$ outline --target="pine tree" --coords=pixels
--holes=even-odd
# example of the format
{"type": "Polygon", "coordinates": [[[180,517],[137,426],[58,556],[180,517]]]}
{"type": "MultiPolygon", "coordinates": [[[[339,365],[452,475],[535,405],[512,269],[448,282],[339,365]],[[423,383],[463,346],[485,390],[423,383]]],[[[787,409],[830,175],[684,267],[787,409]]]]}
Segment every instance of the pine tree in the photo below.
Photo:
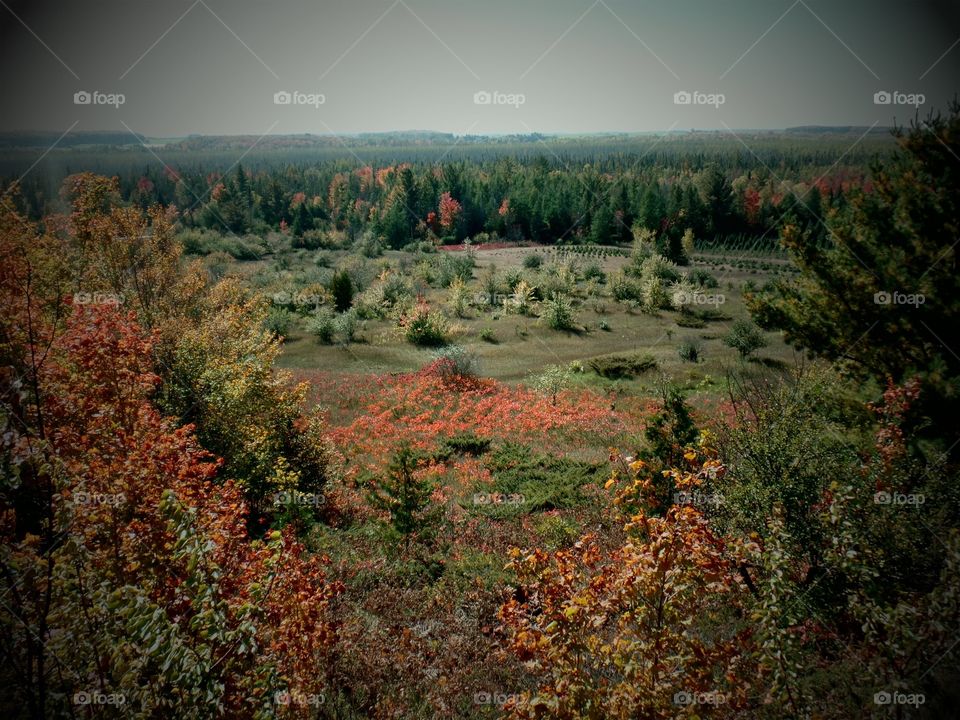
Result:
{"type": "Polygon", "coordinates": [[[437,511],[431,511],[430,507],[433,485],[428,479],[415,477],[423,458],[405,443],[398,449],[389,466],[387,475],[376,483],[367,498],[372,506],[389,514],[391,528],[402,537],[405,550],[409,550],[410,544],[415,537],[424,539],[437,519],[437,511]]]}
{"type": "Polygon", "coordinates": [[[960,317],[960,272],[956,247],[960,209],[960,105],[954,102],[947,117],[933,116],[906,131],[898,130],[899,152],[873,169],[873,190],[850,193],[848,206],[833,211],[826,221],[831,229],[822,243],[816,243],[812,231],[789,222],[781,238],[802,273],[795,281],[780,280],[764,292],[747,295],[748,304],[760,327],[784,330],[788,343],[835,362],[862,378],[871,378],[883,387],[889,380],[899,385],[918,377],[923,385],[915,417],[927,438],[938,441],[953,461],[960,459],[960,450],[954,440],[960,436],[960,358],[951,347],[960,317]]]}

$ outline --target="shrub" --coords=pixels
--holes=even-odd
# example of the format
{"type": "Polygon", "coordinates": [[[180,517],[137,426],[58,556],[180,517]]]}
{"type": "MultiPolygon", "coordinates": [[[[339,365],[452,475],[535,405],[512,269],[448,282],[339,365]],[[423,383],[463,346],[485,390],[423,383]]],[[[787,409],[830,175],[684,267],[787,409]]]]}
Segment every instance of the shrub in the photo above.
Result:
{"type": "Polygon", "coordinates": [[[359,325],[359,315],[355,308],[351,308],[334,319],[334,326],[336,333],[340,335],[341,339],[344,343],[349,343],[353,341],[359,325]]]}
{"type": "Polygon", "coordinates": [[[474,256],[468,253],[440,252],[434,258],[438,285],[442,287],[449,287],[456,277],[466,282],[471,281],[475,264],[474,256]]]}
{"type": "Polygon", "coordinates": [[[334,318],[334,313],[328,308],[322,307],[316,312],[309,322],[308,327],[309,331],[322,343],[327,344],[332,343],[336,329],[334,318]]]}
{"type": "Polygon", "coordinates": [[[515,286],[512,295],[504,301],[504,309],[508,312],[515,312],[522,315],[526,315],[530,313],[533,307],[534,299],[534,288],[524,280],[520,280],[515,286]]]}
{"type": "Polygon", "coordinates": [[[657,363],[651,355],[638,353],[613,353],[592,358],[587,361],[589,365],[598,375],[610,379],[615,379],[635,376],[657,367],[657,363]]]}
{"type": "Polygon", "coordinates": [[[626,302],[640,299],[641,295],[639,287],[631,281],[622,273],[618,273],[612,277],[610,288],[611,295],[617,302],[626,302]]]}
{"type": "Polygon", "coordinates": [[[351,278],[347,271],[343,270],[339,270],[332,275],[330,286],[330,291],[333,297],[334,305],[337,312],[343,312],[349,309],[352,303],[354,290],[351,278]]]}
{"type": "Polygon", "coordinates": [[[382,255],[384,250],[383,243],[370,231],[368,230],[363,232],[361,236],[354,242],[353,251],[371,259],[382,255]]]}
{"type": "Polygon", "coordinates": [[[458,434],[444,440],[443,445],[452,452],[461,454],[478,456],[484,454],[489,450],[491,443],[491,439],[479,437],[471,433],[467,432],[458,434]]]}
{"type": "Polygon", "coordinates": [[[264,328],[277,337],[284,337],[288,335],[294,315],[285,308],[275,306],[271,306],[267,312],[263,321],[264,328]]]}
{"type": "Polygon", "coordinates": [[[470,303],[470,294],[465,283],[462,278],[458,277],[453,280],[449,287],[449,305],[454,315],[461,318],[465,317],[470,303]]]}
{"type": "Polygon", "coordinates": [[[447,343],[448,324],[445,318],[440,314],[430,310],[426,302],[420,301],[411,310],[400,317],[399,324],[403,332],[406,341],[418,346],[441,346],[447,343]]]}
{"type": "Polygon", "coordinates": [[[582,274],[584,279],[588,281],[593,280],[601,284],[605,282],[606,276],[601,267],[598,263],[592,262],[585,267],[582,274]]]}
{"type": "Polygon", "coordinates": [[[679,358],[687,362],[696,363],[700,361],[702,353],[702,344],[694,338],[686,338],[680,342],[678,349],[679,358]]]}
{"type": "Polygon", "coordinates": [[[565,331],[570,331],[575,329],[575,320],[571,304],[568,298],[561,294],[555,294],[543,303],[543,312],[542,317],[551,329],[565,331]]]}
{"type": "Polygon", "coordinates": [[[434,364],[442,375],[448,377],[474,377],[477,373],[477,360],[475,355],[459,345],[452,345],[439,350],[434,356],[434,364]]]}
{"type": "Polygon", "coordinates": [[[533,270],[540,268],[544,259],[538,254],[532,253],[525,256],[523,260],[523,267],[533,270]]]}
{"type": "Polygon", "coordinates": [[[675,319],[676,324],[681,327],[697,329],[706,327],[706,322],[700,317],[688,312],[680,312],[675,319]]]}
{"type": "Polygon", "coordinates": [[[690,271],[689,277],[690,281],[701,288],[715,288],[719,287],[719,282],[716,277],[707,271],[701,268],[697,268],[690,271]]]}
{"type": "Polygon", "coordinates": [[[486,342],[493,344],[497,344],[498,340],[492,327],[487,326],[480,329],[479,337],[486,342]]]}
{"type": "Polygon", "coordinates": [[[757,350],[766,345],[766,341],[761,331],[755,324],[748,320],[738,319],[733,325],[728,335],[723,338],[724,344],[737,350],[741,358],[744,359],[757,350]]]}
{"type": "Polygon", "coordinates": [[[561,457],[537,453],[527,446],[513,443],[505,443],[489,453],[485,466],[491,473],[493,480],[492,489],[499,493],[522,496],[523,503],[514,507],[517,511],[529,513],[574,507],[583,502],[581,486],[601,479],[602,465],[561,457]]]}

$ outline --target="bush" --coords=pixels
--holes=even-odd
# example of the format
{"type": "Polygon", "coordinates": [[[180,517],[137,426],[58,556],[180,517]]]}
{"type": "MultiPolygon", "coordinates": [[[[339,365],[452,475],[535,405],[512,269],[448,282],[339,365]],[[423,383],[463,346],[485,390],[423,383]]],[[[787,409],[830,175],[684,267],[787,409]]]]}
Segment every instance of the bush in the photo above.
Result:
{"type": "Polygon", "coordinates": [[[406,341],[418,346],[434,347],[446,344],[447,340],[448,324],[445,318],[440,314],[430,310],[425,302],[419,302],[411,311],[400,318],[399,324],[403,331],[406,341]]]}
{"type": "Polygon", "coordinates": [[[511,443],[505,443],[491,452],[485,465],[493,477],[492,490],[502,494],[522,497],[522,502],[516,505],[500,506],[501,511],[511,508],[518,512],[534,512],[575,507],[583,502],[581,486],[599,480],[602,466],[563,457],[536,453],[528,446],[511,443]]]}
{"type": "Polygon", "coordinates": [[[523,267],[533,270],[540,268],[543,261],[542,257],[539,254],[533,253],[525,256],[523,260],[523,267]]]}
{"type": "Polygon", "coordinates": [[[288,335],[293,319],[293,314],[283,307],[272,306],[267,312],[263,322],[264,327],[275,336],[280,337],[284,337],[288,335]]]}
{"type": "Polygon", "coordinates": [[[368,258],[375,258],[382,255],[384,248],[382,243],[371,231],[367,230],[356,240],[353,247],[353,251],[362,255],[368,258]]]}
{"type": "Polygon", "coordinates": [[[692,338],[685,338],[680,344],[678,348],[679,357],[686,362],[696,363],[700,361],[702,354],[702,344],[698,341],[692,338]]]}
{"type": "Polygon", "coordinates": [[[762,332],[754,323],[748,320],[738,319],[733,325],[729,333],[723,340],[724,344],[737,350],[743,360],[758,349],[767,344],[762,332]]]}
{"type": "Polygon", "coordinates": [[[494,344],[498,343],[494,330],[488,326],[481,329],[479,335],[482,340],[489,343],[494,344]]]}
{"type": "Polygon", "coordinates": [[[635,376],[657,367],[655,359],[650,354],[632,353],[613,353],[592,358],[588,360],[588,364],[598,375],[610,379],[615,379],[635,376]]]}
{"type": "Polygon", "coordinates": [[[707,271],[701,268],[692,269],[689,275],[689,280],[694,284],[702,288],[715,288],[719,287],[719,283],[716,277],[707,271]]]}
{"type": "Polygon", "coordinates": [[[334,326],[336,333],[340,335],[342,342],[349,343],[353,341],[359,325],[359,316],[357,311],[353,307],[345,312],[337,316],[334,321],[334,326]]]}
{"type": "Polygon", "coordinates": [[[688,328],[698,329],[706,327],[706,322],[700,317],[691,313],[681,311],[676,318],[675,322],[678,326],[688,328]]]}
{"type": "Polygon", "coordinates": [[[606,279],[606,276],[601,267],[598,263],[592,262],[585,267],[582,274],[585,281],[595,280],[599,283],[604,283],[606,279]]]}
{"type": "Polygon", "coordinates": [[[438,284],[442,287],[449,287],[455,278],[459,278],[465,282],[469,282],[472,278],[475,261],[472,255],[468,253],[441,252],[436,255],[434,259],[438,284]]]}
{"type": "Polygon", "coordinates": [[[451,377],[474,377],[477,373],[477,360],[475,355],[459,345],[451,345],[435,353],[435,365],[444,376],[451,377]]]}
{"type": "Polygon", "coordinates": [[[491,444],[490,438],[482,438],[468,432],[458,434],[446,439],[443,443],[444,447],[454,453],[478,456],[487,452],[491,444]]]}
{"type": "Polygon", "coordinates": [[[343,312],[349,309],[353,300],[353,283],[348,273],[344,270],[339,270],[333,274],[330,285],[330,291],[333,297],[334,305],[337,312],[343,312]]]}
{"type": "Polygon", "coordinates": [[[575,320],[571,304],[568,298],[561,294],[555,294],[543,303],[543,313],[542,317],[551,329],[565,331],[570,331],[575,329],[575,320]]]}
{"type": "Polygon", "coordinates": [[[325,344],[330,344],[333,340],[335,331],[334,314],[329,308],[320,308],[309,322],[308,328],[311,333],[316,336],[319,341],[325,344]]]}

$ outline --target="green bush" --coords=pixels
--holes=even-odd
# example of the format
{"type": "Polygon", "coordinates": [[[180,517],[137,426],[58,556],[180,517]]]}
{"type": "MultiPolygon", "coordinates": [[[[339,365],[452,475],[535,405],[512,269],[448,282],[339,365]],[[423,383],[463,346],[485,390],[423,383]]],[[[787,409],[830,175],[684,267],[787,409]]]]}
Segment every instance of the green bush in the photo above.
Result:
{"type": "Polygon", "coordinates": [[[582,273],[583,279],[586,281],[595,280],[599,283],[604,283],[606,279],[606,276],[598,262],[590,262],[584,269],[582,273]]]}
{"type": "Polygon", "coordinates": [[[754,352],[767,344],[762,332],[754,323],[748,320],[738,319],[733,325],[728,335],[723,338],[724,344],[737,350],[741,358],[744,359],[754,352]]]}
{"type": "Polygon", "coordinates": [[[706,327],[706,322],[700,317],[692,313],[680,311],[675,320],[676,324],[681,327],[697,329],[706,327]]]}
{"type": "Polygon", "coordinates": [[[719,287],[719,283],[716,277],[707,271],[701,268],[692,269],[689,275],[689,280],[694,284],[703,288],[715,288],[719,287]]]}
{"type": "Polygon", "coordinates": [[[400,324],[407,342],[418,346],[431,347],[441,346],[447,343],[448,324],[445,318],[439,313],[430,310],[423,304],[419,304],[409,313],[400,318],[400,324]]]}
{"type": "Polygon", "coordinates": [[[488,326],[481,329],[479,334],[480,338],[486,342],[493,344],[499,343],[494,331],[491,327],[488,326]]]}
{"type": "Polygon", "coordinates": [[[481,492],[494,492],[509,496],[522,496],[522,502],[517,502],[485,506],[502,514],[528,513],[575,507],[583,503],[582,485],[601,481],[605,475],[605,469],[602,464],[592,464],[582,461],[534,452],[530,447],[513,443],[506,443],[492,450],[484,464],[493,477],[492,488],[481,492]]]}
{"type": "Polygon", "coordinates": [[[540,268],[544,259],[538,254],[532,253],[525,256],[523,260],[523,267],[533,270],[540,268]]]}
{"type": "Polygon", "coordinates": [[[641,374],[658,366],[655,360],[650,354],[632,353],[613,353],[595,357],[588,360],[588,364],[598,375],[610,379],[625,378],[641,374]]]}
{"type": "Polygon", "coordinates": [[[470,433],[460,433],[444,440],[443,445],[452,452],[464,455],[471,455],[478,456],[483,454],[489,450],[492,441],[488,438],[482,438],[470,433]]]}
{"type": "Polygon", "coordinates": [[[694,338],[684,338],[678,347],[678,354],[681,359],[687,362],[698,363],[702,356],[702,344],[694,338]]]}
{"type": "Polygon", "coordinates": [[[438,366],[443,374],[453,377],[474,377],[477,373],[477,360],[474,354],[459,345],[449,345],[434,354],[435,361],[441,361],[438,366]]]}
{"type": "Polygon", "coordinates": [[[575,319],[571,304],[568,298],[561,294],[555,294],[543,303],[543,310],[542,317],[548,326],[554,330],[569,331],[575,329],[575,319]]]}
{"type": "Polygon", "coordinates": [[[323,307],[319,309],[308,324],[308,328],[311,333],[316,336],[319,341],[326,344],[332,343],[336,329],[333,312],[328,308],[323,307]]]}
{"type": "Polygon", "coordinates": [[[359,324],[359,316],[357,311],[352,308],[334,318],[334,329],[344,343],[349,343],[354,340],[359,324]]]}
{"type": "Polygon", "coordinates": [[[352,279],[346,270],[339,270],[332,275],[330,286],[330,291],[334,301],[334,305],[337,312],[344,312],[349,309],[353,301],[353,295],[354,291],[352,279]]]}
{"type": "Polygon", "coordinates": [[[277,337],[284,337],[288,335],[293,319],[293,314],[283,307],[273,306],[268,310],[263,322],[265,328],[277,337]]]}

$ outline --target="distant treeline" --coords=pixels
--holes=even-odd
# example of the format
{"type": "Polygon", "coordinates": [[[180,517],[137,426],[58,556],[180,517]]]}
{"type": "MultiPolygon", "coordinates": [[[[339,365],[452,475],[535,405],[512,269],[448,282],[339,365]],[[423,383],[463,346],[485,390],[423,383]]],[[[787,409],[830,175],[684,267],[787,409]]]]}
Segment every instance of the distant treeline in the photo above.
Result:
{"type": "MultiPolygon", "coordinates": [[[[53,191],[67,175],[82,171],[119,176],[122,199],[144,207],[155,203],[178,206],[183,225],[237,234],[285,231],[309,245],[311,235],[332,230],[374,234],[387,246],[400,247],[414,241],[457,242],[482,235],[549,243],[564,242],[616,243],[629,241],[636,228],[651,230],[667,244],[677,243],[688,228],[697,238],[771,234],[788,221],[821,235],[823,212],[843,204],[849,190],[870,190],[870,166],[895,146],[888,135],[870,133],[858,143],[850,133],[775,133],[756,131],[749,134],[698,133],[639,136],[464,138],[428,133],[360,136],[343,139],[321,136],[190,138],[166,145],[55,149],[21,182],[26,212],[37,218],[59,201],[53,191]]],[[[5,173],[31,154],[22,149],[4,153],[5,173]]]]}

